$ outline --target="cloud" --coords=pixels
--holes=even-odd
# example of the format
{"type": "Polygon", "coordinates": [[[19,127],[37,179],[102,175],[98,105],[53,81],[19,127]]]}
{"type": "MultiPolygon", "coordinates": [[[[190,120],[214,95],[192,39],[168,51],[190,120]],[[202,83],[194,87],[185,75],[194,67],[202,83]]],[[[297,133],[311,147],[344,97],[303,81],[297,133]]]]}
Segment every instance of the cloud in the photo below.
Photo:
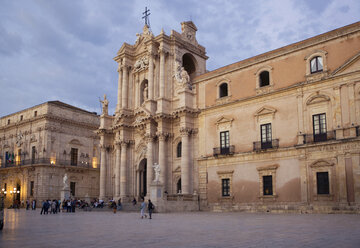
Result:
{"type": "Polygon", "coordinates": [[[110,0],[104,1],[93,0],[61,1],[37,0],[19,0],[15,1],[3,1],[0,10],[0,88],[2,95],[0,99],[0,117],[50,100],[59,100],[92,111],[100,111],[98,99],[106,92],[109,102],[110,113],[115,110],[117,93],[117,66],[113,59],[123,42],[133,44],[136,39],[136,33],[142,32],[143,24],[142,13],[146,5],[151,11],[150,20],[152,31],[157,36],[163,27],[167,35],[173,28],[179,32],[181,21],[193,20],[198,28],[197,37],[198,42],[206,47],[208,58],[207,69],[212,70],[264,52],[358,21],[358,16],[360,3],[354,0],[344,1],[334,0],[330,2],[318,1],[260,1],[227,1],[211,0],[204,2],[192,0],[156,1],[145,0],[125,1],[110,0]]]}

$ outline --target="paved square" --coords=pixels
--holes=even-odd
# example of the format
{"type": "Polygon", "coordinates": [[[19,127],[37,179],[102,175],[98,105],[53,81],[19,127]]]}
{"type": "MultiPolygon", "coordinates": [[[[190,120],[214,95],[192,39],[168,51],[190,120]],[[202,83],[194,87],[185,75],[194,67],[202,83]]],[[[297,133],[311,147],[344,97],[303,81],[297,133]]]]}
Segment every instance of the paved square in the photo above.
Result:
{"type": "Polygon", "coordinates": [[[40,211],[22,210],[5,210],[5,226],[0,235],[0,247],[4,248],[17,247],[115,247],[264,247],[360,247],[360,215],[310,214],[226,213],[211,213],[207,212],[154,214],[153,219],[140,219],[140,214],[132,212],[119,212],[115,214],[109,211],[65,213],[41,216],[40,211]]]}

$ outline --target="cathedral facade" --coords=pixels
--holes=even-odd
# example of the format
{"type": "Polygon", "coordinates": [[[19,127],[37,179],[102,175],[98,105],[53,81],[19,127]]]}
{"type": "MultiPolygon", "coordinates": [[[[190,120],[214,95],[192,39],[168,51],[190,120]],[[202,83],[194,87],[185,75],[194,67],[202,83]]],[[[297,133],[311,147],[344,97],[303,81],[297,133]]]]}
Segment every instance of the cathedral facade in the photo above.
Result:
{"type": "Polygon", "coordinates": [[[100,127],[97,132],[100,138],[100,199],[113,198],[128,201],[134,199],[151,199],[160,211],[183,210],[245,211],[298,211],[329,212],[333,211],[358,212],[360,205],[360,140],[359,136],[360,114],[360,23],[356,23],[208,72],[206,68],[207,57],[204,47],[198,44],[196,37],[197,27],[191,22],[182,22],[181,33],[172,30],[169,36],[162,32],[154,37],[147,24],[133,45],[124,43],[114,59],[118,64],[119,81],[115,116],[109,116],[105,108],[100,118],[100,127]]]}

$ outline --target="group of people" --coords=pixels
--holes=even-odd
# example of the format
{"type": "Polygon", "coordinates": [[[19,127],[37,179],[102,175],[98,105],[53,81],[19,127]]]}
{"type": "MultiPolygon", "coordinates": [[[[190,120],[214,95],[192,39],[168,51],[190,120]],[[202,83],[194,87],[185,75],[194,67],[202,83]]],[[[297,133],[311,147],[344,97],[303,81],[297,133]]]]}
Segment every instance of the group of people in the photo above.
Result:
{"type": "Polygon", "coordinates": [[[29,210],[30,209],[30,205],[31,205],[31,209],[34,210],[36,210],[36,201],[34,198],[30,203],[30,200],[26,200],[26,210],[29,210]]]}
{"type": "Polygon", "coordinates": [[[152,219],[152,215],[153,211],[155,208],[154,204],[152,203],[150,199],[149,198],[148,203],[147,205],[145,201],[144,201],[141,203],[140,208],[141,219],[146,218],[147,218],[147,215],[145,213],[146,208],[148,209],[149,219],[152,219]]]}
{"type": "Polygon", "coordinates": [[[61,200],[57,200],[55,199],[53,200],[43,200],[42,203],[42,208],[40,213],[41,215],[44,214],[44,215],[49,213],[49,209],[50,210],[50,214],[58,214],[56,213],[60,212],[61,200]]]}

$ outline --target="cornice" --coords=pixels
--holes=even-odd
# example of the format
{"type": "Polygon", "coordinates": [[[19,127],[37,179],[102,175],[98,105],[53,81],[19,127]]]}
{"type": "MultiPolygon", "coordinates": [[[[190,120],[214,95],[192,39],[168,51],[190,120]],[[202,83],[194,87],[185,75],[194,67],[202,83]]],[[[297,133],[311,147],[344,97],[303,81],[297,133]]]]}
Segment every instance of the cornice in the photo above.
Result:
{"type": "Polygon", "coordinates": [[[193,80],[193,84],[195,84],[215,78],[221,76],[261,63],[292,53],[314,46],[345,36],[355,33],[360,31],[360,22],[358,22],[353,24],[337,29],[327,32],[311,38],[288,45],[250,58],[228,65],[209,72],[201,75],[193,80]]]}

